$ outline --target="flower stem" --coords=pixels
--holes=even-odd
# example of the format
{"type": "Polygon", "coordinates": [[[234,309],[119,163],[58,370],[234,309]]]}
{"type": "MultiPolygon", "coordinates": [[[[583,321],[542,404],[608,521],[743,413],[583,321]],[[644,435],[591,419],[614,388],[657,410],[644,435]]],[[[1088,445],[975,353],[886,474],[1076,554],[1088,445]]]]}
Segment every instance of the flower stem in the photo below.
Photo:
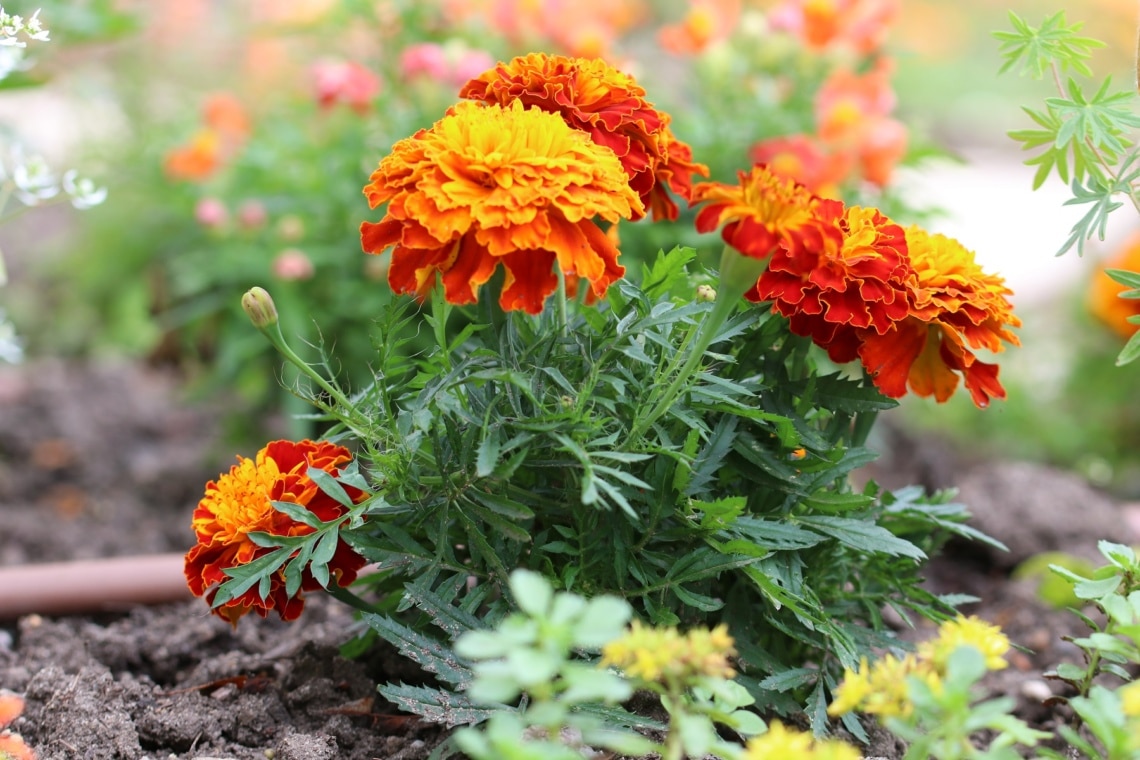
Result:
{"type": "Polygon", "coordinates": [[[726,246],[722,255],[719,286],[713,308],[701,325],[696,337],[692,342],[685,361],[680,370],[674,374],[670,383],[646,416],[636,421],[631,431],[631,437],[635,438],[643,434],[655,422],[670,409],[680,395],[686,382],[694,373],[719,330],[733,313],[741,297],[755,286],[759,276],[767,265],[767,258],[760,259],[744,256],[731,247],[726,246]]]}
{"type": "Polygon", "coordinates": [[[556,264],[555,267],[557,274],[558,282],[558,286],[556,290],[556,306],[560,329],[560,335],[565,338],[568,333],[568,309],[566,289],[566,279],[565,274],[560,266],[556,264]]]}

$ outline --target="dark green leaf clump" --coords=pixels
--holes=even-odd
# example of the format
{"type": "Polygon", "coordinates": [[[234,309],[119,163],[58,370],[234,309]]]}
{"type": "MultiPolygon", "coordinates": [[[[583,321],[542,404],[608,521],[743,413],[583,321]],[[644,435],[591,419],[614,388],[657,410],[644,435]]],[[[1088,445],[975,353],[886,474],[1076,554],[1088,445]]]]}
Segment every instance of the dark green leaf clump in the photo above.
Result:
{"type": "Polygon", "coordinates": [[[952,533],[968,534],[963,508],[911,492],[884,494],[873,482],[857,490],[848,476],[875,457],[862,440],[875,413],[895,405],[864,380],[835,373],[808,340],[789,333],[785,320],[744,302],[721,329],[663,417],[644,419],[679,372],[685,347],[713,306],[694,298],[693,252],[681,249],[660,256],[643,272],[642,288],[624,279],[611,288],[607,306],[570,308],[567,325],[554,312],[532,317],[455,310],[437,299],[427,320],[436,345],[413,356],[382,348],[409,344],[417,328],[403,315],[381,316],[374,384],[355,396],[355,417],[371,420],[367,427],[343,432],[357,438],[373,496],[365,522],[341,534],[376,567],[362,594],[380,600],[370,630],[413,656],[451,697],[410,686],[387,686],[387,696],[423,714],[453,724],[479,718],[456,694],[464,684],[464,667],[447,648],[461,632],[502,619],[513,604],[505,583],[512,569],[527,568],[545,576],[554,587],[590,597],[605,593],[624,598],[652,625],[728,625],[742,657],[743,679],[763,707],[785,711],[806,706],[814,720],[826,721],[822,708],[840,670],[879,648],[898,646],[881,617],[884,608],[935,619],[950,614],[953,606],[919,587],[921,563],[952,533]]]}

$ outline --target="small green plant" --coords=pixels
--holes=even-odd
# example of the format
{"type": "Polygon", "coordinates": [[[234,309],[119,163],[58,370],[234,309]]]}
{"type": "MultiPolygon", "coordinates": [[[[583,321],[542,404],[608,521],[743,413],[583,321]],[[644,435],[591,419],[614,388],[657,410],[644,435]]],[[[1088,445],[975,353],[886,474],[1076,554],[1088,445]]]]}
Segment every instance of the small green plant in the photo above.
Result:
{"type": "MultiPolygon", "coordinates": [[[[1045,99],[1044,108],[1023,108],[1037,127],[1008,133],[1026,149],[1040,151],[1024,163],[1037,168],[1032,187],[1037,190],[1053,173],[1070,187],[1072,197],[1064,203],[1088,208],[1060,249],[1058,256],[1075,247],[1080,255],[1093,235],[1104,241],[1109,215],[1127,202],[1140,212],[1140,163],[1134,137],[1140,118],[1135,109],[1136,91],[1115,89],[1109,76],[1094,87],[1082,81],[1094,76],[1087,63],[1094,49],[1105,46],[1102,41],[1079,35],[1082,23],[1067,24],[1063,10],[1047,18],[1036,28],[1011,11],[1010,18],[1013,30],[994,32],[1006,60],[1000,71],[1016,69],[1037,79],[1049,78],[1056,84],[1057,96],[1045,99]]],[[[1111,269],[1105,273],[1130,290],[1120,294],[1123,299],[1140,299],[1140,273],[1111,269]]],[[[1140,358],[1140,333],[1135,333],[1118,355],[1118,366],[1140,358]]],[[[1140,325],[1140,315],[1128,320],[1140,325]]]]}
{"type": "Polygon", "coordinates": [[[856,671],[848,671],[828,712],[840,716],[854,709],[877,716],[887,729],[909,743],[905,760],[967,760],[1012,760],[1021,757],[1015,746],[1032,746],[1050,734],[1033,730],[1011,714],[1015,701],[1007,696],[989,700],[978,684],[988,671],[1006,668],[1005,654],[1011,645],[999,629],[973,617],[944,622],[934,640],[921,644],[917,652],[903,657],[887,656],[870,665],[864,661],[856,671]],[[974,741],[983,731],[991,735],[985,749],[980,749],[974,741]]]}

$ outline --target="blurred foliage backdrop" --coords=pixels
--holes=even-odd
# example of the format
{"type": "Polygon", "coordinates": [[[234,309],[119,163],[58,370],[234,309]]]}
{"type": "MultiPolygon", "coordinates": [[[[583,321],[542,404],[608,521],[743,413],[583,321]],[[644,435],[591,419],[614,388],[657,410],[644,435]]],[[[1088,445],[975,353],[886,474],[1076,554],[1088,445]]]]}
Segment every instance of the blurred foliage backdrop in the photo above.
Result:
{"type": "MultiPolygon", "coordinates": [[[[1007,27],[1007,8],[1035,21],[1065,5],[1057,0],[837,0],[833,4],[782,0],[395,0],[46,0],[4,5],[25,15],[39,6],[53,43],[39,51],[34,77],[14,78],[0,97],[0,120],[50,157],[65,156],[109,188],[108,202],[81,215],[60,209],[33,213],[0,232],[0,245],[11,259],[12,284],[2,295],[31,355],[124,355],[179,367],[195,394],[220,394],[280,421],[294,406],[278,361],[238,308],[239,295],[254,284],[272,288],[288,332],[340,355],[369,353],[369,318],[388,295],[384,259],[361,255],[357,227],[369,215],[360,187],[393,142],[431,123],[453,101],[461,84],[499,60],[533,50],[603,57],[633,73],[715,179],[726,181],[759,157],[783,165],[817,190],[882,207],[904,223],[930,218],[938,210],[907,195],[900,173],[923,177],[932,158],[952,159],[976,145],[1003,151],[1029,195],[1033,170],[1015,165],[1016,145],[1003,133],[1026,124],[1020,108],[1051,94],[1046,86],[1012,74],[997,76],[1000,60],[991,31],[1007,27]],[[811,37],[805,8],[856,8],[840,37],[811,37]]],[[[1140,365],[1117,369],[1111,363],[1123,337],[1089,309],[1089,285],[1099,277],[1091,260],[1042,300],[1018,304],[1026,348],[1002,363],[1009,400],[982,414],[962,399],[935,415],[925,401],[906,401],[901,415],[908,426],[955,437],[980,450],[1070,465],[1126,493],[1140,494],[1140,408],[1129,402],[1140,365]]],[[[1132,0],[1085,0],[1068,15],[1108,44],[1092,62],[1097,72],[1132,78],[1137,8],[1132,0]]],[[[623,225],[623,255],[634,257],[685,243],[711,257],[720,244],[697,235],[685,210],[675,225],[623,225]]],[[[1054,249],[1026,247],[1006,255],[1050,268],[1054,249]]],[[[1108,240],[1091,259],[1126,248],[1123,231],[1108,240]]]]}

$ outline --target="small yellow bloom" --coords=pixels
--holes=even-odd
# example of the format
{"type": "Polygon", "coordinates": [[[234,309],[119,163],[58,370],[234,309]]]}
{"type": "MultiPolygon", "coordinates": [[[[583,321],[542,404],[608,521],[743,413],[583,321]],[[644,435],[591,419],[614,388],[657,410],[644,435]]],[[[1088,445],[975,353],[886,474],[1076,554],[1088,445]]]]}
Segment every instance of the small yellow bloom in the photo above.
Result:
{"type": "Polygon", "coordinates": [[[937,638],[932,641],[924,643],[920,649],[920,656],[928,658],[939,672],[944,672],[946,662],[955,649],[961,646],[973,646],[984,656],[987,670],[999,670],[1009,666],[1004,656],[1010,650],[1010,642],[998,627],[985,622],[974,616],[960,617],[940,624],[937,638]]]}
{"type": "Polygon", "coordinates": [[[735,654],[732,638],[723,624],[711,630],[701,628],[693,629],[683,636],[674,628],[646,628],[636,620],[624,636],[609,643],[603,649],[602,667],[614,666],[622,670],[630,677],[655,682],[684,682],[703,677],[733,678],[735,674],[727,659],[735,654]]]}
{"type": "Polygon", "coordinates": [[[1117,693],[1121,700],[1123,713],[1127,716],[1134,717],[1140,716],[1140,682],[1132,682],[1119,689],[1117,693]]]}
{"type": "Polygon", "coordinates": [[[750,739],[746,747],[743,760],[858,760],[861,756],[855,747],[836,740],[816,741],[810,733],[789,729],[778,721],[771,721],[766,734],[750,739]]]}

